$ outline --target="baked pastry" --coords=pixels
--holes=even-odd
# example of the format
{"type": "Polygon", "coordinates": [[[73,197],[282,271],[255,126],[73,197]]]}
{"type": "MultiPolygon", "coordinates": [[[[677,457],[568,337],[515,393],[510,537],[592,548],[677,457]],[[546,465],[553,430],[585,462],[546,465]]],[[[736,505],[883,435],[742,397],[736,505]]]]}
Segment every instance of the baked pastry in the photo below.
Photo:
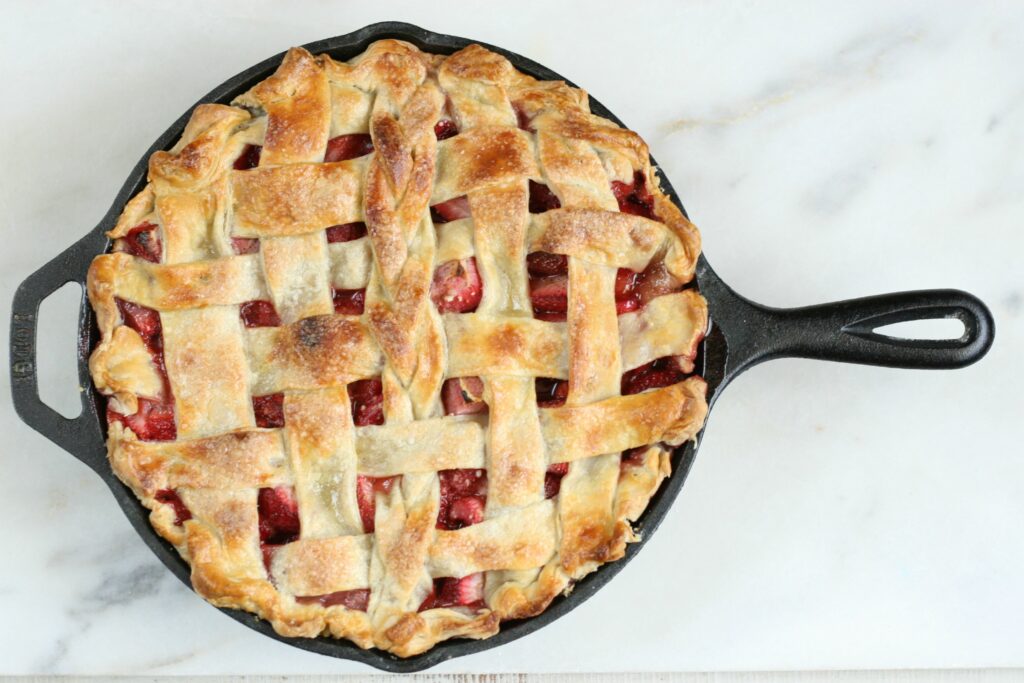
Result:
{"type": "Polygon", "coordinates": [[[113,250],[92,262],[87,285],[101,336],[89,363],[96,388],[106,396],[110,466],[151,512],[151,524],[191,564],[194,589],[215,605],[254,611],[285,636],[335,636],[409,657],[451,637],[485,638],[496,633],[502,620],[539,614],[577,579],[623,554],[637,518],[670,470],[670,448],[695,437],[706,415],[705,386],[692,364],[707,323],[706,303],[692,285],[699,233],[659,188],[644,142],[634,133],[589,113],[587,94],[558,82],[541,82],[516,71],[507,59],[474,44],[450,56],[429,55],[404,42],[384,39],[347,63],[292,48],[275,74],[228,105],[200,104],[174,148],[151,155],[148,185],[128,203],[112,232],[113,250]]]}

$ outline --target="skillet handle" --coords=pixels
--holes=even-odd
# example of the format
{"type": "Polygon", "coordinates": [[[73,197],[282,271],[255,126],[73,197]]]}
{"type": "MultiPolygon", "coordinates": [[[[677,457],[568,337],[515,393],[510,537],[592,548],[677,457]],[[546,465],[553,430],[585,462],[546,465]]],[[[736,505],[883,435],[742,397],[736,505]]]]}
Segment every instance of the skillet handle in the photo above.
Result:
{"type": "Polygon", "coordinates": [[[926,369],[954,369],[974,363],[986,354],[994,341],[994,323],[991,312],[978,298],[966,292],[952,289],[912,291],[880,295],[791,309],[772,308],[748,301],[719,281],[713,284],[721,298],[731,299],[723,317],[713,315],[729,342],[728,375],[730,379],[754,364],[775,358],[796,357],[892,367],[926,369]],[[878,327],[901,322],[955,317],[964,323],[963,336],[955,339],[908,339],[888,336],[875,331],[878,327]]]}
{"type": "Polygon", "coordinates": [[[782,355],[903,368],[940,369],[955,369],[974,363],[986,354],[994,339],[994,322],[990,311],[981,301],[969,293],[958,290],[921,290],[873,296],[827,304],[777,311],[775,315],[786,331],[777,340],[776,352],[782,355]],[[964,325],[964,333],[957,339],[911,339],[887,336],[874,331],[879,327],[900,322],[945,318],[959,319],[964,325]]]}
{"type": "MultiPolygon", "coordinates": [[[[104,250],[105,236],[95,230],[28,277],[18,288],[13,299],[10,332],[10,366],[13,403],[18,414],[26,423],[94,469],[102,463],[103,455],[96,448],[103,440],[95,410],[86,391],[81,391],[82,413],[76,418],[65,418],[42,401],[38,393],[37,364],[38,311],[41,302],[66,283],[75,282],[83,286],[83,304],[79,322],[79,339],[87,339],[89,319],[85,316],[84,289],[88,267],[93,257],[104,250]]],[[[81,387],[89,387],[87,359],[90,349],[79,344],[79,382],[81,387]]]]}

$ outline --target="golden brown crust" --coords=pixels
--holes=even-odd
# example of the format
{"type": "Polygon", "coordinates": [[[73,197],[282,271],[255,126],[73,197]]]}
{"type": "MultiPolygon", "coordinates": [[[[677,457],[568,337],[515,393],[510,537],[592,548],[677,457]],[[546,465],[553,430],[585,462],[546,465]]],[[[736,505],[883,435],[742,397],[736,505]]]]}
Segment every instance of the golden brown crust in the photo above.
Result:
{"type": "Polygon", "coordinates": [[[349,161],[319,164],[296,164],[274,167],[261,167],[243,171],[231,171],[230,178],[236,230],[239,235],[259,237],[299,235],[318,231],[337,224],[343,224],[362,220],[362,191],[361,182],[366,163],[363,158],[349,161]]]}
{"type": "Polygon", "coordinates": [[[706,385],[703,379],[694,376],[680,383],[634,395],[611,398],[588,404],[548,409],[541,413],[541,425],[551,462],[570,462],[602,453],[617,452],[661,441],[675,446],[694,438],[702,425],[706,412],[704,401],[706,385]]]}
{"type": "Polygon", "coordinates": [[[177,145],[150,158],[148,185],[128,203],[111,234],[115,252],[94,259],[87,284],[102,339],[89,361],[95,384],[125,416],[157,401],[173,407],[176,441],[144,441],[122,420],[109,424],[108,453],[113,470],[150,510],[151,524],[191,563],[193,587],[213,604],[255,612],[286,636],[347,638],[360,645],[411,657],[450,637],[485,638],[498,632],[501,621],[537,615],[588,572],[623,555],[637,519],[670,471],[670,448],[695,437],[706,416],[705,383],[697,377],[634,395],[620,396],[622,374],[669,355],[689,370],[708,321],[706,302],[693,288],[661,295],[634,312],[617,314],[617,269],[646,270],[678,285],[691,282],[700,249],[699,233],[660,189],[640,137],[590,113],[586,93],[557,82],[540,82],[516,71],[506,59],[475,44],[448,57],[427,54],[402,41],[382,40],[345,64],[293,48],[275,73],[231,104],[197,106],[177,145]],[[487,491],[481,521],[457,530],[437,529],[444,470],[487,470],[487,491]],[[568,256],[566,323],[534,318],[526,255],[539,251],[568,256]],[[484,291],[476,312],[439,314],[431,302],[432,280],[440,263],[474,258],[484,291]],[[258,492],[279,487],[293,491],[301,532],[263,558],[258,492]],[[440,396],[445,378],[480,377],[487,414],[444,416],[440,396]],[[420,610],[438,578],[478,577],[482,602],[420,610]],[[380,377],[385,424],[355,427],[349,383],[380,377]],[[159,354],[122,317],[119,300],[154,310],[160,323],[159,354]],[[630,186],[639,175],[652,199],[652,219],[620,212],[614,183],[630,186]],[[374,152],[355,159],[323,163],[333,137],[370,134],[374,152]],[[388,492],[375,493],[374,533],[366,533],[358,490],[367,477],[396,477],[388,492]],[[568,380],[568,399],[562,408],[538,408],[536,378],[568,380]],[[129,232],[149,223],[161,247],[155,263],[131,254],[129,232]],[[260,428],[253,397],[282,394],[283,427],[260,428]],[[251,302],[271,302],[281,325],[250,328],[239,312],[251,302]],[[335,314],[331,290],[366,290],[363,315],[335,314]],[[430,207],[465,196],[470,216],[439,226],[432,223],[430,207]],[[562,208],[531,214],[531,182],[545,184],[562,208]],[[364,221],[366,237],[328,244],[327,228],[364,221]],[[330,596],[369,590],[366,611],[331,603],[330,596]],[[459,134],[438,142],[434,124],[451,119],[459,134]],[[233,165],[258,145],[259,165],[242,171],[233,165]],[[549,473],[566,471],[556,498],[547,493],[549,473]],[[245,245],[258,238],[258,254],[245,245]]]}
{"type": "Polygon", "coordinates": [[[361,377],[371,377],[379,373],[382,360],[379,348],[362,323],[354,318],[329,315],[303,319],[286,326],[248,329],[244,332],[254,395],[272,394],[289,389],[310,389],[342,386],[361,377]]]}
{"type": "Polygon", "coordinates": [[[97,390],[110,396],[125,408],[127,414],[136,413],[139,396],[153,398],[163,396],[163,383],[152,357],[140,335],[134,330],[126,326],[120,326],[115,328],[107,344],[97,349],[96,353],[90,358],[90,370],[97,390]]]}
{"type": "Polygon", "coordinates": [[[150,497],[163,489],[192,488],[227,490],[238,488],[260,488],[275,485],[285,479],[281,434],[270,431],[257,430],[231,433],[200,439],[169,442],[146,442],[131,438],[111,438],[109,456],[117,475],[141,496],[150,497]]]}
{"type": "Polygon", "coordinates": [[[261,108],[266,112],[268,123],[263,144],[263,163],[274,165],[310,161],[322,161],[327,142],[331,109],[327,76],[319,60],[300,47],[289,51],[275,74],[259,84],[237,100],[237,104],[261,108]]]}

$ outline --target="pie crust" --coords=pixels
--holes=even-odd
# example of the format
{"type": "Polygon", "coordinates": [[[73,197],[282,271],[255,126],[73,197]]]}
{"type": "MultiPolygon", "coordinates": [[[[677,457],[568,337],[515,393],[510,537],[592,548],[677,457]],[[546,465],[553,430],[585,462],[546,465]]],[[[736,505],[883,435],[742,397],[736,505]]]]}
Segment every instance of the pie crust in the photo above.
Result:
{"type": "Polygon", "coordinates": [[[232,103],[198,105],[177,145],[150,157],[148,185],[129,202],[112,232],[113,251],[94,259],[87,287],[101,334],[89,364],[97,389],[108,397],[108,455],[114,471],[148,509],[153,527],[191,564],[194,589],[214,605],[258,613],[286,637],[334,636],[408,657],[450,637],[492,637],[503,620],[537,615],[579,578],[624,554],[636,521],[670,470],[670,449],[696,436],[706,416],[705,383],[692,369],[707,323],[707,305],[693,285],[699,233],[660,189],[640,136],[592,114],[584,91],[522,75],[505,58],[474,44],[448,57],[424,53],[408,43],[382,39],[347,63],[292,48],[276,72],[232,103]]]}

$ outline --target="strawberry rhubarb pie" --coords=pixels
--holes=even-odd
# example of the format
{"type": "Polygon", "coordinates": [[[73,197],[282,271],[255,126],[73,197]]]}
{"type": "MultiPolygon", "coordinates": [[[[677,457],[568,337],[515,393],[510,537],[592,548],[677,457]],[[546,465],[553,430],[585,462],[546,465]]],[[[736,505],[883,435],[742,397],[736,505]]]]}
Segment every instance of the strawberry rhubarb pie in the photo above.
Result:
{"type": "Polygon", "coordinates": [[[705,382],[694,373],[694,358],[707,324],[706,303],[693,285],[699,233],[660,189],[644,143],[636,134],[590,113],[586,94],[561,82],[539,81],[520,73],[504,58],[475,44],[449,56],[427,54],[404,42],[384,39],[347,63],[293,48],[275,73],[229,105],[198,105],[174,148],[151,155],[147,186],[127,204],[110,236],[114,247],[91,264],[88,289],[101,336],[89,362],[96,388],[107,397],[108,453],[112,469],[150,511],[152,526],[189,562],[194,589],[215,605],[255,612],[288,637],[333,636],[410,657],[452,637],[486,638],[498,632],[502,621],[537,615],[582,576],[623,555],[636,521],[670,470],[671,449],[696,436],[706,416],[705,382]]]}

